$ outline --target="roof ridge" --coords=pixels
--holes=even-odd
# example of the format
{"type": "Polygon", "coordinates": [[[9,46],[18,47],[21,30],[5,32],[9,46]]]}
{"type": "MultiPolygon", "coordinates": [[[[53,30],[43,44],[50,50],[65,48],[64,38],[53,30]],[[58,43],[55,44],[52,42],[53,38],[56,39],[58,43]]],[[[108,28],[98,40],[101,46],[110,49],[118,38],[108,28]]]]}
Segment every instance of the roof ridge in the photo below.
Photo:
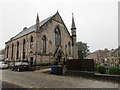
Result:
{"type": "MultiPolygon", "coordinates": [[[[35,24],[31,26],[26,29],[21,31],[10,39],[8,42],[14,40],[23,36],[27,34],[35,31],[35,27],[34,29],[35,25],[35,24]],[[32,27],[32,31],[31,29],[32,27]]],[[[40,23],[40,28],[42,26],[51,19],[54,15],[53,15],[49,17],[45,19],[43,19],[40,23]]],[[[7,43],[7,42],[6,41],[6,43],[7,43]]]]}

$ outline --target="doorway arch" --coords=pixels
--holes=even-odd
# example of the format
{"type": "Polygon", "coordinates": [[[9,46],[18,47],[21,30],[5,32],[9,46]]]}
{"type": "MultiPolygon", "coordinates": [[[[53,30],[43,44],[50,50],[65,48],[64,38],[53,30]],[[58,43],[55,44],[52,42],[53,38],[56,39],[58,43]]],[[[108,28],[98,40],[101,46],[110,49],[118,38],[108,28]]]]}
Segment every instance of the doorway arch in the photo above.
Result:
{"type": "Polygon", "coordinates": [[[31,57],[30,60],[30,65],[33,66],[33,57],[31,57]]]}
{"type": "Polygon", "coordinates": [[[59,61],[57,62],[61,62],[62,57],[62,53],[59,51],[58,50],[57,57],[56,59],[59,61]]]}

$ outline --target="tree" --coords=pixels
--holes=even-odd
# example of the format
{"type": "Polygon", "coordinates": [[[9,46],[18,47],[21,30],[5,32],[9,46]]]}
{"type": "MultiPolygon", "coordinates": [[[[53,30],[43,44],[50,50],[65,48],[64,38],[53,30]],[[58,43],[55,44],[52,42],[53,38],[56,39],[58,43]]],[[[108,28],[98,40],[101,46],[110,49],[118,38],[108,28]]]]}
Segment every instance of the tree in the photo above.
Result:
{"type": "Polygon", "coordinates": [[[83,59],[88,55],[90,51],[89,50],[89,46],[87,46],[87,43],[79,42],[77,42],[78,52],[78,57],[79,59],[83,59]]]}

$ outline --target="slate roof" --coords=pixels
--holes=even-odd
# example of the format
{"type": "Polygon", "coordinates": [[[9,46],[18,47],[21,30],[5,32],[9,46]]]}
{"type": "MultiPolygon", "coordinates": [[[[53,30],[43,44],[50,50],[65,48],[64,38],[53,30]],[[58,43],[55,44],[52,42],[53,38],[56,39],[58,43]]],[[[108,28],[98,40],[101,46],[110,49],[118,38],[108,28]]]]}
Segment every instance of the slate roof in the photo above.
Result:
{"type": "Polygon", "coordinates": [[[117,48],[118,49],[114,49],[109,52],[111,54],[116,52],[120,50],[117,48]]]}
{"type": "MultiPolygon", "coordinates": [[[[14,37],[11,38],[10,41],[13,40],[14,40],[23,36],[30,33],[35,31],[35,25],[32,26],[24,30],[19,33],[14,37]]],[[[43,25],[53,17],[52,15],[51,17],[47,17],[49,18],[43,20],[43,21],[40,22],[40,27],[43,25]]]]}
{"type": "MultiPolygon", "coordinates": [[[[30,27],[24,30],[23,30],[15,36],[13,37],[8,41],[5,43],[10,42],[23,36],[33,32],[35,31],[35,25],[34,25],[30,27]]],[[[57,14],[59,14],[57,10],[57,13],[54,15],[47,18],[40,22],[40,28],[42,26],[55,16],[57,14]]],[[[67,31],[71,38],[72,40],[72,38],[65,24],[64,25],[67,30],[67,31]]],[[[63,21],[61,17],[60,15],[59,15],[62,21],[63,21]]],[[[64,23],[65,22],[63,22],[63,23],[64,23]]]]}

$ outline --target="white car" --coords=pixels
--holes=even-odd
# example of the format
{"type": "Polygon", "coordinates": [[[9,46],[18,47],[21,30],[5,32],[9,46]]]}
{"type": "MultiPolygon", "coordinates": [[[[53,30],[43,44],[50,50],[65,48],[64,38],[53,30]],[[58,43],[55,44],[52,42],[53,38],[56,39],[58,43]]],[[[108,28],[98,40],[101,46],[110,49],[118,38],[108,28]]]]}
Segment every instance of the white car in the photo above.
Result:
{"type": "Polygon", "coordinates": [[[0,62],[0,69],[7,68],[8,68],[8,64],[5,62],[0,62]]]}

